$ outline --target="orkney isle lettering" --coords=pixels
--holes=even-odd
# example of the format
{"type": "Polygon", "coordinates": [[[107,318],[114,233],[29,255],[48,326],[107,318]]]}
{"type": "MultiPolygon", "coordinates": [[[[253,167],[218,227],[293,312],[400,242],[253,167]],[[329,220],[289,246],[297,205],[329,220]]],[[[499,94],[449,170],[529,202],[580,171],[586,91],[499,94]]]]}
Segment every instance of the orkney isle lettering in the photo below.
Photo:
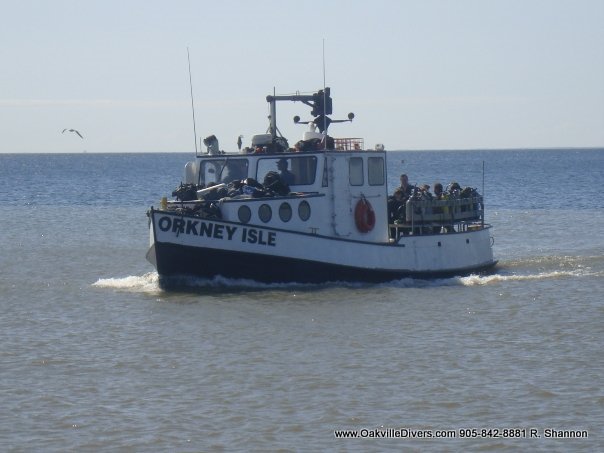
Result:
{"type": "Polygon", "coordinates": [[[177,237],[181,234],[211,238],[221,240],[239,240],[246,243],[263,245],[268,246],[276,246],[277,233],[260,229],[219,224],[200,220],[179,218],[175,218],[167,216],[164,216],[158,219],[158,226],[161,231],[175,233],[177,237]]]}

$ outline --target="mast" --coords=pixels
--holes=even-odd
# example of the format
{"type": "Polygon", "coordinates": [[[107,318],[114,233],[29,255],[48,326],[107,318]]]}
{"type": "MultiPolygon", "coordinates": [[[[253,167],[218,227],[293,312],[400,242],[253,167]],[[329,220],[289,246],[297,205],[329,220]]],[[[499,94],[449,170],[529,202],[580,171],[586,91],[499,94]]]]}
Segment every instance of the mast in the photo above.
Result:
{"type": "Polygon", "coordinates": [[[275,96],[275,87],[273,90],[273,96],[267,96],[267,100],[270,104],[270,132],[273,143],[275,140],[277,135],[276,116],[276,101],[277,96],[275,96]]]}
{"type": "Polygon", "coordinates": [[[196,131],[196,126],[194,106],[192,81],[190,59],[189,48],[187,47],[188,66],[189,72],[190,88],[191,102],[193,122],[194,136],[194,140],[196,156],[197,158],[198,156],[197,138],[196,131]]]}
{"type": "Polygon", "coordinates": [[[301,102],[309,106],[313,109],[312,114],[315,118],[315,124],[326,133],[328,125],[332,122],[337,122],[327,118],[327,115],[331,114],[331,105],[330,88],[325,86],[325,89],[311,95],[269,95],[266,99],[270,106],[270,125],[269,129],[273,139],[275,138],[277,133],[276,118],[276,101],[284,101],[301,102]],[[321,120],[317,122],[318,118],[321,120]]]}
{"type": "MultiPolygon", "coordinates": [[[[323,107],[322,111],[323,117],[323,132],[326,137],[327,135],[327,114],[326,110],[327,100],[327,93],[328,91],[326,87],[326,82],[325,59],[325,39],[323,38],[322,54],[323,72],[323,102],[322,107],[323,107]]],[[[326,147],[326,142],[323,146],[326,147]]]]}

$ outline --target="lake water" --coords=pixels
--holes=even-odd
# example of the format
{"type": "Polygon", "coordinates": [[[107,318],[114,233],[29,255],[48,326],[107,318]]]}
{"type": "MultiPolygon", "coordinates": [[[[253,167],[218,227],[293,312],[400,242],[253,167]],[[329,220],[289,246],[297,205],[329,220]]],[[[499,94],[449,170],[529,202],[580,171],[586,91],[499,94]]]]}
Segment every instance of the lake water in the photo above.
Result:
{"type": "Polygon", "coordinates": [[[407,279],[383,284],[270,285],[221,279],[195,281],[189,290],[169,293],[159,288],[153,267],[144,259],[148,241],[146,210],[180,183],[187,154],[0,155],[0,313],[0,449],[4,451],[307,451],[459,450],[604,451],[604,194],[600,192],[604,178],[604,150],[550,150],[388,152],[389,182],[392,189],[403,171],[413,184],[456,181],[485,191],[486,220],[493,225],[494,253],[500,263],[493,274],[431,281],[407,279]],[[546,437],[547,429],[588,432],[588,439],[554,439],[546,437]],[[394,438],[336,439],[335,430],[352,430],[361,436],[390,432],[394,438]],[[456,438],[434,438],[450,429],[456,438]]]}

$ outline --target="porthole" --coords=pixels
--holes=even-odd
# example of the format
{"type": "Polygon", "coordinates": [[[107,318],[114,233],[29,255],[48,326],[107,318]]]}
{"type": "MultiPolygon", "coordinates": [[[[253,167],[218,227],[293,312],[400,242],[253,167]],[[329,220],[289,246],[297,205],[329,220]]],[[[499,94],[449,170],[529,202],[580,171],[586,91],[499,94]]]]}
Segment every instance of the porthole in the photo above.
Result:
{"type": "Polygon", "coordinates": [[[259,209],[258,214],[259,214],[259,218],[265,223],[269,222],[271,220],[272,216],[272,211],[269,205],[267,204],[262,204],[259,209]]]}
{"type": "Polygon", "coordinates": [[[239,207],[238,211],[238,215],[239,221],[245,224],[246,224],[250,221],[251,217],[251,211],[250,209],[247,205],[243,205],[239,207]]]}
{"type": "Polygon", "coordinates": [[[298,213],[301,220],[306,221],[310,218],[311,213],[311,209],[309,203],[305,200],[300,203],[300,204],[298,208],[298,213]]]}
{"type": "Polygon", "coordinates": [[[284,202],[280,205],[279,210],[279,215],[280,219],[284,222],[288,222],[291,219],[292,215],[292,209],[289,203],[285,202],[284,202]]]}

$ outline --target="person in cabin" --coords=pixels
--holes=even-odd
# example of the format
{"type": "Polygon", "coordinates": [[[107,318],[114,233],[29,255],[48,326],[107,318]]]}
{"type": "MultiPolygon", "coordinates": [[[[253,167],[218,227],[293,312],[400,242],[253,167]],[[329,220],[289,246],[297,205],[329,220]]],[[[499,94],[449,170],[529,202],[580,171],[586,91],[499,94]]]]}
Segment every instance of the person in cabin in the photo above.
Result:
{"type": "Polygon", "coordinates": [[[282,180],[289,186],[293,185],[295,182],[295,175],[288,170],[288,164],[287,159],[283,158],[277,161],[277,167],[279,171],[279,175],[282,180]]]}
{"type": "Polygon", "coordinates": [[[229,183],[236,180],[241,180],[247,178],[247,172],[245,168],[242,164],[240,160],[231,161],[227,159],[226,163],[222,171],[221,182],[225,183],[229,183]]]}

